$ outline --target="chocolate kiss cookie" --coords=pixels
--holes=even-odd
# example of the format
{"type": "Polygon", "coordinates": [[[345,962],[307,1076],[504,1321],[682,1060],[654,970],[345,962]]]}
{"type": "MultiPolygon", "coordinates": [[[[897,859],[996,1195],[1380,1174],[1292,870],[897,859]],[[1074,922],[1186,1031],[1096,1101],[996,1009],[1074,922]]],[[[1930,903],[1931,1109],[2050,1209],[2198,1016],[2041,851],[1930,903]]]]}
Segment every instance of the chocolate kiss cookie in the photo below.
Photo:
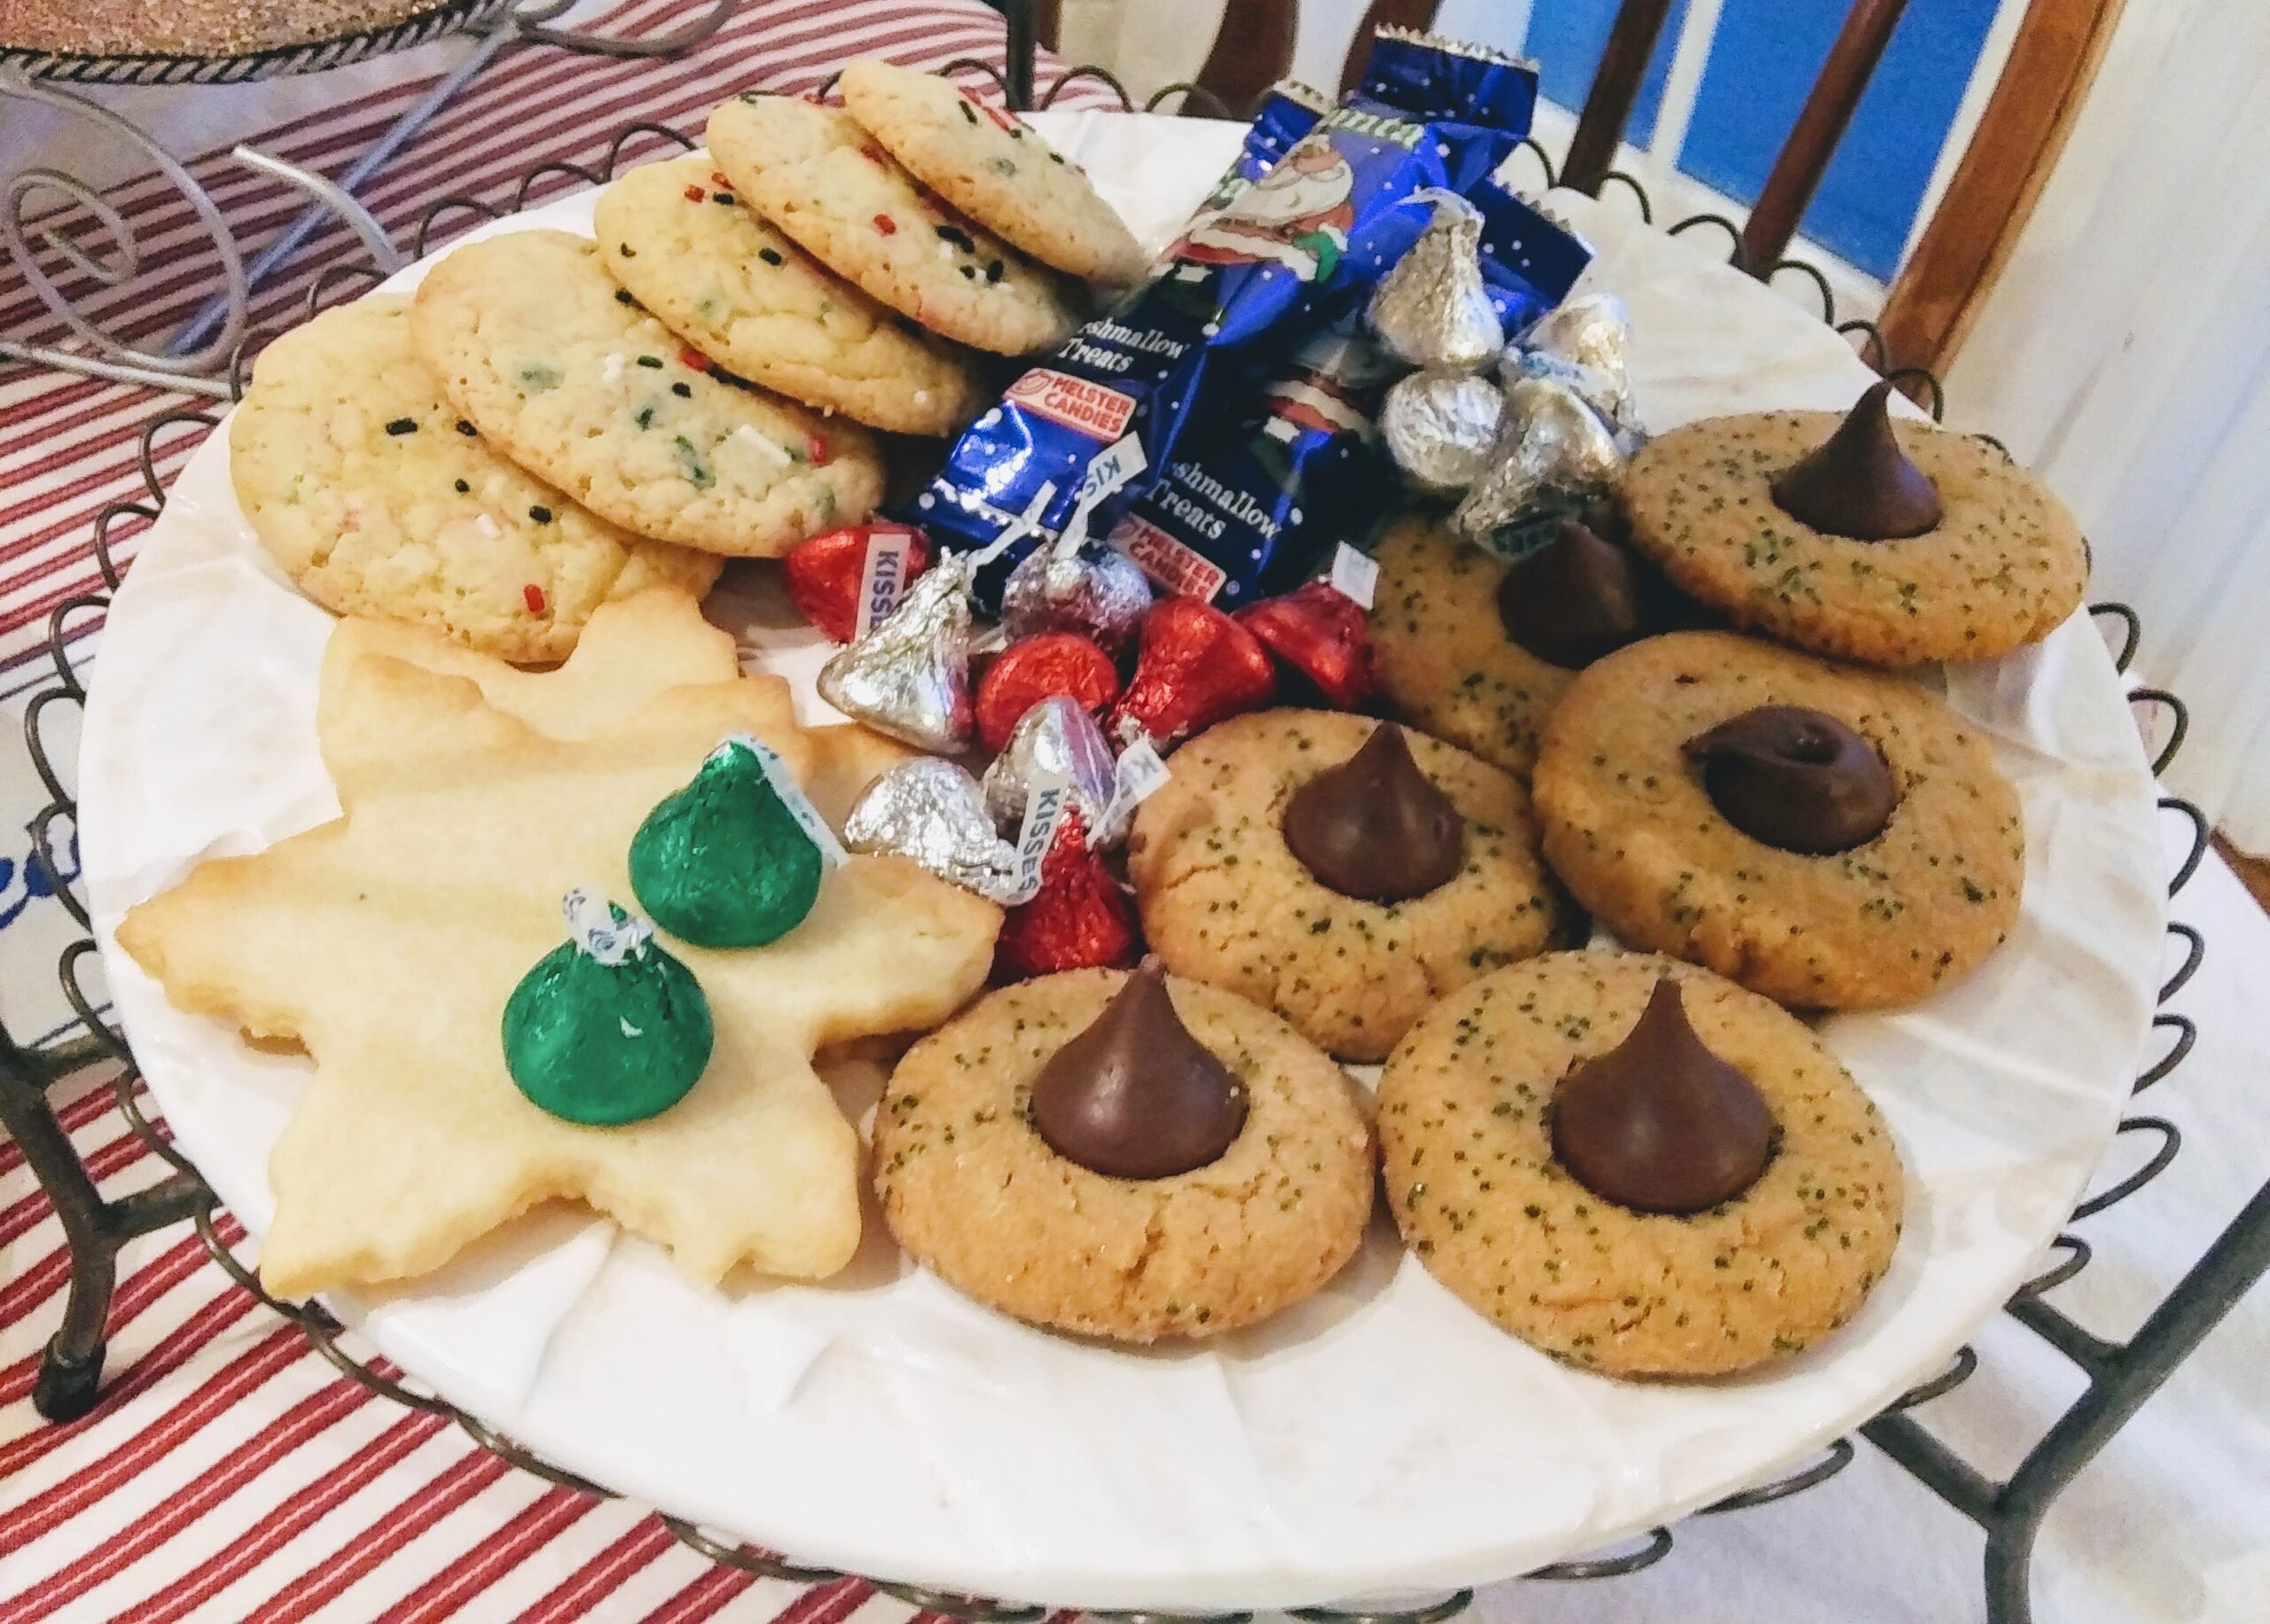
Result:
{"type": "Polygon", "coordinates": [[[1577,670],[1644,634],[1643,585],[1631,556],[1577,519],[1564,519],[1546,543],[1507,566],[1495,598],[1507,635],[1526,650],[1554,665],[1577,670]]]}
{"type": "Polygon", "coordinates": [[[1282,709],[1237,716],[1202,733],[1176,751],[1171,777],[1139,808],[1126,853],[1147,939],[1171,972],[1232,989],[1278,1012],[1319,1046],[1346,1061],[1382,1059],[1411,1021],[1444,992],[1491,968],[1540,951],[1561,938],[1568,915],[1538,856],[1527,794],[1514,778],[1441,741],[1353,714],[1282,709]]]}
{"type": "Polygon", "coordinates": [[[1916,536],[1935,528],[1942,519],[1942,504],[1933,481],[1901,450],[1887,410],[1892,385],[1888,379],[1870,387],[1826,441],[1773,480],[1770,488],[1774,502],[1790,516],[1829,535],[1871,542],[1916,536]]]}
{"type": "Polygon", "coordinates": [[[1397,718],[1523,778],[1534,762],[1538,730],[1575,671],[1619,647],[1690,620],[1695,607],[1673,593],[1640,556],[1579,520],[1562,523],[1541,546],[1511,562],[1416,517],[1389,527],[1374,554],[1382,570],[1368,627],[1383,691],[1397,718]]]}
{"type": "Polygon", "coordinates": [[[1095,1022],[1053,1056],[1032,1084],[1030,1108],[1034,1128],[1056,1152],[1094,1172],[1125,1179],[1151,1180],[1191,1171],[1217,1160],[1242,1131],[1248,1110],[1244,1087],[1182,1024],[1167,993],[1163,970],[1155,959],[1131,976],[1095,1022]]]}
{"type": "Polygon", "coordinates": [[[1270,1316],[1316,1290],[1354,1253],[1369,1218],[1375,1179],[1371,1137],[1354,1089],[1340,1068],[1275,1016],[1231,993],[1180,978],[1096,970],[1045,976],[990,992],[909,1050],[895,1070],[873,1119],[877,1185],[889,1229],[909,1253],[959,1291],[1031,1323],[1137,1342],[1211,1336],[1270,1316]],[[1202,1135],[1175,1128],[1175,1151],[1131,1160],[1124,1175],[1082,1165],[1126,1152],[1156,1130],[1144,1120],[1162,1090],[1175,1095],[1202,1135]]]}
{"type": "Polygon", "coordinates": [[[1863,737],[1833,715],[1802,707],[1764,704],[1686,740],[1682,753],[1702,766],[1705,784],[1713,803],[1733,825],[1766,845],[1808,855],[1829,855],[1874,840],[1888,824],[1898,802],[1898,791],[1883,758],[1863,737]]]}
{"type": "Polygon", "coordinates": [[[1404,901],[1433,891],[1451,879],[1462,866],[1464,820],[1448,798],[1417,767],[1398,728],[1382,723],[1352,758],[1312,777],[1289,798],[1282,826],[1288,847],[1320,882],[1341,894],[1382,902],[1404,901]]]}
{"type": "Polygon", "coordinates": [[[1552,1142],[1555,1153],[1585,1188],[1624,1207],[1647,1213],[1688,1214],[1707,1210],[1740,1194],[1756,1182],[1771,1158],[1774,1132],[1773,1115],[1750,1079],[1707,1049],[1687,1019],[1677,979],[1661,976],[1637,1022],[1615,1048],[1578,1065],[1561,1081],[1553,1097],[1552,1142]]]}
{"type": "Polygon", "coordinates": [[[1817,411],[1759,412],[1705,419],[1663,433],[1632,457],[1621,494],[1635,549],[1683,592],[1749,628],[1818,653],[1889,666],[1994,657],[2045,636],[2080,605],[2086,573],[2086,550],[2073,517],[2043,483],[1988,442],[1884,413],[1890,392],[1874,389],[1849,416],[1817,411]]]}
{"type": "Polygon", "coordinates": [[[1429,1273],[1478,1313],[1540,1349],[1589,1369],[1624,1375],[1707,1376],[1787,1359],[1849,1320],[1892,1260],[1904,1208],[1903,1175],[1891,1136],[1876,1109],[1819,1038],[1786,1011],[1716,976],[1650,955],[1554,953],[1495,972],[1447,995],[1415,1025],[1384,1067],[1377,1095],[1383,1183],[1400,1231],[1429,1273]],[[1712,1144],[1708,1177],[1683,1167],[1699,1134],[1712,1144]],[[1587,1188],[1585,1178],[1624,1182],[1616,1198],[1587,1188]],[[1661,1213],[1626,1204],[1633,1193],[1665,1198],[1661,1213]]]}
{"type": "Polygon", "coordinates": [[[1576,677],[1548,722],[1533,784],[1548,861],[1578,899],[1623,941],[1697,962],[1791,1006],[1871,1008],[1914,999],[1961,975],[2004,938],[2017,919],[2026,863],[2019,795],[1997,770],[1984,739],[1925,688],[1905,677],[1822,661],[1728,632],[1684,632],[1649,638],[1611,654],[1576,677]],[[1851,770],[1781,756],[1776,743],[1810,753],[1824,740],[1851,770]],[[1848,848],[1814,852],[1877,824],[1889,790],[1897,797],[1875,836],[1848,848]]]}

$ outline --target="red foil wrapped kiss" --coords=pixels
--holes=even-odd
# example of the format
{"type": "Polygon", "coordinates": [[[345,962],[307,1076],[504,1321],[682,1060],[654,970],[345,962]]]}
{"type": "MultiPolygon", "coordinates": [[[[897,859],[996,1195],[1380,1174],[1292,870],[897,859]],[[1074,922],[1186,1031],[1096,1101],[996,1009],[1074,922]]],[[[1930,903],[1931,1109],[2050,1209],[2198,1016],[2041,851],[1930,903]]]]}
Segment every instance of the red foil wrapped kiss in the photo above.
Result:
{"type": "Polygon", "coordinates": [[[1276,677],[1268,650],[1255,634],[1221,610],[1188,597],[1171,597],[1156,604],[1144,621],[1137,668],[1110,718],[1110,730],[1117,734],[1124,722],[1132,721],[1163,746],[1236,714],[1267,706],[1276,694],[1276,677]]]}
{"type": "Polygon", "coordinates": [[[824,533],[801,543],[783,558],[785,582],[789,597],[801,613],[831,640],[842,644],[854,640],[871,539],[881,534],[904,536],[909,543],[904,569],[898,585],[899,594],[933,563],[933,549],[925,533],[914,526],[876,522],[824,533]]]}
{"type": "Polygon", "coordinates": [[[1029,901],[1006,910],[996,949],[996,979],[1013,981],[1072,969],[1131,966],[1139,955],[1139,941],[1132,907],[1099,855],[1088,847],[1084,818],[1077,807],[1066,809],[1043,860],[1040,889],[1029,901]]]}

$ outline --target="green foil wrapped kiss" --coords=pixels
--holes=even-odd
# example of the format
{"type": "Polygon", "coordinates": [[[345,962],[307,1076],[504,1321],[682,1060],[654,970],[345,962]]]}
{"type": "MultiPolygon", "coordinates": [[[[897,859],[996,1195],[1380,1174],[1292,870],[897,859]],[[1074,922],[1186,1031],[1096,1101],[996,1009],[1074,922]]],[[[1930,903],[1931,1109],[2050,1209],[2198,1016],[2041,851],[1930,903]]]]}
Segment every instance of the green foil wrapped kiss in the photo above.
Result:
{"type": "Polygon", "coordinates": [[[570,940],[540,960],[518,984],[505,1006],[501,1040],[513,1081],[530,1101],[554,1116],[585,1126],[614,1126],[653,1117],[684,1098],[700,1078],[714,1048],[714,1026],[706,997],[689,968],[652,940],[653,925],[578,888],[562,901],[570,940]]]}
{"type": "Polygon", "coordinates": [[[629,855],[629,873],[637,901],[660,926],[689,943],[714,949],[758,948],[779,938],[804,918],[816,901],[826,859],[813,832],[817,820],[786,773],[755,738],[735,734],[706,757],[689,785],[654,807],[633,838],[629,855]]]}

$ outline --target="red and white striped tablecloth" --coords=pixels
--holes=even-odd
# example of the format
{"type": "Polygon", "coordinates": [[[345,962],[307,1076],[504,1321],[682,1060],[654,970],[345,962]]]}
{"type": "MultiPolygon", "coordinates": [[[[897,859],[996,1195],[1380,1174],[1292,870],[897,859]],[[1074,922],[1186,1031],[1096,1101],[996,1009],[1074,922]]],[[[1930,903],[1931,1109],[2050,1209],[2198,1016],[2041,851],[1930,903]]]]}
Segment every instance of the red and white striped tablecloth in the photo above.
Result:
{"type": "MultiPolygon", "coordinates": [[[[683,1624],[719,1615],[796,1624],[896,1624],[915,1612],[854,1579],[809,1588],[749,1578],[680,1547],[644,1507],[547,1485],[483,1451],[445,1419],[406,1410],[338,1376],[296,1332],[228,1283],[185,1227],[143,1238],[122,1253],[106,1396],[93,1415],[67,1426],[43,1423],[28,1401],[41,1349],[59,1316],[68,1267],[58,1223],[13,1144],[0,1139],[0,1624],[35,1620],[639,1619],[683,1624]]],[[[544,160],[596,161],[622,125],[644,119],[696,134],[706,109],[733,90],[811,89],[844,60],[875,54],[929,69],[965,56],[1001,62],[1002,20],[974,0],[745,0],[725,29],[682,59],[607,60],[535,47],[513,50],[447,108],[364,195],[382,222],[405,241],[429,199],[455,192],[507,207],[521,174],[544,160]]],[[[134,458],[143,425],[191,398],[14,367],[0,373],[0,700],[20,700],[49,677],[43,641],[53,605],[101,586],[90,544],[96,513],[141,489],[134,458]]],[[[213,285],[188,207],[166,183],[149,176],[113,194],[140,235],[146,272],[117,303],[143,331],[170,332],[213,285]]],[[[257,146],[294,162],[336,175],[425,87],[396,81],[260,135],[257,146]]],[[[64,1127],[108,1195],[154,1182],[163,1170],[91,1078],[59,1095],[64,1127]]],[[[219,155],[192,165],[243,238],[260,242],[299,209],[301,197],[219,155]]],[[[316,268],[354,251],[344,227],[331,225],[254,303],[254,321],[288,319],[316,268]]],[[[607,20],[612,33],[646,32],[705,9],[699,0],[630,0],[607,20]]],[[[20,274],[0,269],[0,332],[41,334],[43,316],[20,274]]],[[[202,436],[192,426],[161,441],[155,465],[168,478],[202,436]]],[[[70,623],[74,657],[91,655],[100,623],[90,616],[70,623]]],[[[138,520],[113,530],[120,557],[130,560],[138,520]]],[[[0,953],[15,938],[0,877],[0,953]]],[[[1098,105],[1093,90],[1074,86],[1065,105],[1098,105]]],[[[6,974],[46,973],[18,955],[6,974]]]]}

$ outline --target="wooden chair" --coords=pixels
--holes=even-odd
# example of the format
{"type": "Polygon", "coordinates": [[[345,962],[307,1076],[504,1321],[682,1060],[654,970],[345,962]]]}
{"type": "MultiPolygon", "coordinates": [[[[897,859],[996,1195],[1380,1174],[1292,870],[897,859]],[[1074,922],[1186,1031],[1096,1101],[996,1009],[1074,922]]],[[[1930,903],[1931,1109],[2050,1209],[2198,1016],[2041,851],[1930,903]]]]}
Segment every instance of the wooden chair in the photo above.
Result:
{"type": "MultiPolygon", "coordinates": [[[[2059,155],[2120,14],[2125,0],[2031,0],[2014,37],[2008,59],[1938,205],[1895,279],[1877,322],[1883,349],[1872,359],[1879,367],[1944,369],[1969,328],[2008,257],[2059,155]]],[[[1845,20],[1739,235],[1734,262],[1763,277],[1778,269],[1908,0],[1851,0],[1845,20]]],[[[1561,183],[1595,194],[1607,178],[1671,7],[1671,0],[1622,0],[1561,171],[1561,183]]],[[[1248,110],[1291,66],[1299,0],[1232,0],[1197,83],[1235,111],[1248,110]]],[[[1429,27],[1439,7],[1436,0],[1372,0],[1343,65],[1342,89],[1354,81],[1377,24],[1429,27]]],[[[1037,0],[1036,13],[1041,39],[1054,43],[1056,4],[1037,0]]]]}

